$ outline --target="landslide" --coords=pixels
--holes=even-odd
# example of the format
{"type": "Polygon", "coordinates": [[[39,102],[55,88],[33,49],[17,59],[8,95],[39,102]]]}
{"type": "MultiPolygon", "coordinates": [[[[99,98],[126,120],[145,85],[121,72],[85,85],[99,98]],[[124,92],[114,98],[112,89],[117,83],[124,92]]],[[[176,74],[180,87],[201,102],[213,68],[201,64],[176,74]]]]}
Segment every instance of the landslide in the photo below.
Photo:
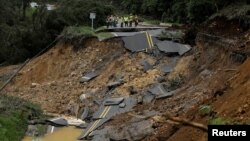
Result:
{"type": "MultiPolygon", "coordinates": [[[[78,97],[83,94],[91,94],[98,100],[105,96],[106,87],[108,82],[111,82],[117,78],[123,77],[125,83],[111,93],[114,95],[123,95],[121,96],[129,95],[131,88],[135,89],[139,91],[155,81],[156,76],[159,76],[160,70],[154,69],[145,72],[140,64],[139,64],[141,60],[146,59],[151,63],[155,63],[155,60],[150,56],[144,53],[133,54],[123,48],[123,43],[118,39],[113,39],[110,41],[106,41],[100,42],[96,39],[86,39],[77,48],[69,44],[59,43],[54,47],[44,54],[32,60],[18,75],[12,83],[4,90],[10,95],[17,96],[31,101],[40,104],[45,111],[53,113],[68,114],[69,105],[78,107],[82,104],[78,97]],[[90,82],[81,84],[79,81],[82,75],[95,69],[101,72],[99,76],[90,82]]],[[[164,57],[162,62],[167,62],[167,57],[164,57]]]]}
{"type": "MultiPolygon", "coordinates": [[[[249,119],[250,111],[249,105],[250,97],[250,76],[250,64],[249,53],[250,47],[249,43],[250,37],[249,30],[244,32],[239,33],[237,29],[241,29],[239,25],[233,25],[231,29],[225,33],[226,28],[222,28],[221,31],[213,29],[216,33],[212,34],[197,36],[194,57],[194,61],[190,64],[192,67],[190,72],[194,72],[191,78],[187,84],[187,90],[184,95],[188,94],[190,89],[193,90],[193,96],[197,93],[203,93],[203,97],[196,106],[192,108],[187,112],[177,116],[196,122],[201,123],[205,125],[210,124],[249,124],[250,118],[249,119]],[[218,35],[226,35],[224,34],[231,35],[226,38],[218,35]]],[[[185,139],[187,141],[207,141],[207,133],[193,127],[177,125],[167,123],[160,126],[158,132],[150,139],[155,140],[160,140],[177,141],[185,139]]],[[[231,27],[232,22],[222,22],[220,19],[218,22],[228,27],[228,23],[231,27]]],[[[196,96],[190,98],[194,99],[199,98],[196,96]]]]}
{"type": "MultiPolygon", "coordinates": [[[[49,112],[67,114],[69,104],[82,105],[78,98],[83,94],[91,94],[95,99],[100,100],[107,96],[122,96],[134,94],[141,95],[149,85],[159,82],[158,78],[162,78],[162,81],[176,89],[175,95],[169,98],[165,99],[156,100],[151,103],[137,105],[132,112],[136,115],[140,115],[143,110],[153,110],[162,113],[167,112],[174,116],[184,118],[205,124],[211,124],[214,119],[221,119],[232,124],[237,123],[245,123],[249,124],[249,82],[250,68],[249,53],[250,49],[249,45],[250,36],[249,31],[234,35],[234,28],[228,36],[219,37],[220,34],[198,34],[196,41],[196,46],[192,48],[191,52],[179,58],[171,57],[164,55],[158,58],[145,53],[131,53],[125,49],[120,39],[113,39],[106,41],[100,42],[95,39],[88,39],[83,41],[77,48],[70,44],[60,43],[41,56],[33,60],[19,73],[14,82],[5,89],[8,94],[20,97],[41,104],[42,108],[49,112]],[[83,84],[79,83],[80,77],[85,73],[94,69],[101,71],[100,75],[91,81],[83,84]],[[172,72],[167,75],[162,77],[160,70],[161,65],[172,63],[175,59],[176,64],[172,72]],[[124,84],[111,91],[107,89],[107,84],[121,77],[124,79],[124,84]],[[152,69],[145,72],[139,62],[146,59],[152,64],[158,64],[152,69]],[[209,106],[209,113],[203,115],[199,109],[203,106],[209,106]]],[[[178,141],[184,139],[188,141],[195,140],[207,140],[206,133],[197,129],[171,123],[154,124],[155,132],[144,139],[157,141],[163,140],[178,141]]],[[[126,113],[117,116],[107,124],[114,125],[126,125],[132,117],[126,113]]]]}

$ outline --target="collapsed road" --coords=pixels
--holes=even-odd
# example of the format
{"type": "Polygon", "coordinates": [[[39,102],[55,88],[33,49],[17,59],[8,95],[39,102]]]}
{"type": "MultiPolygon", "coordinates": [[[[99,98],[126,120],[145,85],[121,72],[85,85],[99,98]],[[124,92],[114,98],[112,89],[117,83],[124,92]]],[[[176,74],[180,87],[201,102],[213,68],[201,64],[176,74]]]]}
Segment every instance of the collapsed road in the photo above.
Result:
{"type": "MultiPolygon", "coordinates": [[[[79,128],[83,128],[83,132],[78,138],[79,140],[86,139],[100,139],[100,133],[97,134],[93,132],[115,117],[132,111],[138,105],[149,104],[154,100],[171,97],[174,93],[164,88],[160,81],[161,77],[165,77],[167,73],[170,73],[173,69],[166,71],[164,66],[172,64],[176,64],[176,57],[169,57],[165,54],[168,52],[159,50],[166,44],[165,48],[171,48],[168,43],[158,40],[157,37],[164,29],[157,29],[152,31],[148,30],[138,32],[125,36],[120,39],[109,39],[114,41],[107,41],[99,42],[92,39],[85,39],[90,43],[77,52],[71,51],[72,48],[64,46],[62,50],[60,42],[57,46],[53,48],[47,53],[39,57],[29,64],[19,75],[16,79],[16,84],[8,88],[9,92],[14,94],[16,91],[12,91],[15,86],[21,87],[18,91],[22,91],[18,95],[22,97],[25,96],[24,91],[33,93],[37,96],[29,96],[29,98],[41,104],[46,111],[58,113],[52,109],[58,109],[64,114],[75,115],[87,123],[76,122],[75,126],[79,128]],[[114,71],[112,68],[118,69],[121,61],[125,61],[125,64],[129,62],[134,64],[128,64],[131,68],[127,70],[127,67],[114,71]],[[144,83],[139,89],[137,80],[131,81],[131,75],[142,75],[139,83],[144,83]],[[63,73],[68,72],[69,77],[76,79],[79,78],[80,83],[71,82],[67,75],[61,76],[59,72],[63,73]],[[44,91],[54,91],[55,95],[48,94],[44,97],[40,97],[39,94],[44,91]],[[28,77],[23,83],[18,81],[27,74],[25,73],[31,73],[32,77],[28,77]],[[51,64],[56,64],[57,61],[59,68],[51,70],[47,67],[51,64]],[[42,76],[38,78],[36,74],[44,68],[42,76]],[[58,74],[57,78],[49,79],[54,76],[52,70],[58,74]],[[32,82],[30,88],[27,89],[21,86],[29,85],[29,82],[32,82]],[[83,54],[79,52],[82,51],[87,55],[82,58],[77,56],[83,54]],[[72,99],[65,105],[62,99],[68,99],[72,99]],[[151,80],[147,82],[145,74],[149,75],[151,80]],[[67,62],[63,63],[59,62],[61,57],[67,62]],[[71,64],[69,57],[73,59],[74,64],[71,64]],[[101,76],[104,81],[98,84],[101,76]],[[47,82],[48,80],[59,79],[56,81],[47,82]],[[56,98],[60,104],[57,106],[55,99],[56,98]],[[92,56],[88,55],[93,52],[97,52],[92,56]],[[154,83],[156,87],[148,86],[154,83]],[[53,61],[44,61],[48,58],[53,61]],[[80,95],[79,90],[85,93],[80,95]],[[80,98],[80,101],[77,100],[77,94],[80,98]],[[51,101],[50,104],[43,101],[51,101]],[[63,95],[62,91],[68,92],[63,95]],[[33,64],[38,61],[42,63],[33,64]],[[158,48],[157,43],[161,43],[158,48]],[[108,74],[112,71],[116,73],[108,74]],[[88,45],[93,46],[97,47],[88,47],[88,45]],[[104,49],[108,51],[100,51],[104,49]],[[68,55],[69,51],[72,55],[68,55]],[[67,66],[70,67],[68,71],[67,66]],[[142,69],[137,70],[138,67],[142,69]],[[151,75],[155,73],[158,75],[151,75]],[[59,105],[62,105],[59,109],[59,105]]],[[[64,126],[68,126],[68,121],[62,117],[58,117],[46,120],[51,126],[48,127],[48,133],[52,133],[64,126]]],[[[168,53],[180,53],[178,48],[176,52],[171,51],[168,53]]],[[[191,48],[182,53],[188,52],[191,48]]],[[[148,120],[139,122],[148,122],[148,120]]],[[[132,138],[126,136],[123,138],[132,138]]],[[[151,126],[150,133],[153,129],[151,126]]],[[[171,44],[179,44],[173,42],[171,44]]],[[[124,35],[121,32],[120,36],[124,35]]],[[[156,115],[157,112],[151,116],[156,115]]],[[[139,139],[142,137],[135,137],[139,139]]]]}
{"type": "MultiPolygon", "coordinates": [[[[224,88],[216,81],[224,81],[231,78],[233,71],[221,72],[224,68],[232,67],[230,63],[215,64],[215,59],[224,61],[229,60],[221,48],[213,48],[203,47],[202,50],[208,50],[209,54],[205,54],[206,60],[204,63],[199,54],[194,54],[191,46],[169,40],[159,40],[158,37],[162,30],[157,29],[152,31],[141,31],[128,35],[124,33],[117,33],[118,37],[100,41],[95,38],[88,38],[81,41],[77,47],[69,43],[61,42],[44,54],[33,60],[20,71],[12,84],[6,87],[5,91],[6,93],[30,100],[41,105],[43,109],[47,112],[73,116],[82,120],[74,123],[75,126],[83,131],[78,135],[74,139],[85,140],[153,140],[169,139],[180,127],[167,124],[157,124],[151,118],[165,112],[169,112],[174,116],[179,116],[185,114],[218,91],[224,88]]],[[[51,133],[70,124],[62,117],[59,117],[46,120],[50,125],[47,133],[51,133]]],[[[199,37],[202,43],[207,40],[206,37],[199,37]]],[[[223,46],[223,43],[217,43],[223,46]]]]}

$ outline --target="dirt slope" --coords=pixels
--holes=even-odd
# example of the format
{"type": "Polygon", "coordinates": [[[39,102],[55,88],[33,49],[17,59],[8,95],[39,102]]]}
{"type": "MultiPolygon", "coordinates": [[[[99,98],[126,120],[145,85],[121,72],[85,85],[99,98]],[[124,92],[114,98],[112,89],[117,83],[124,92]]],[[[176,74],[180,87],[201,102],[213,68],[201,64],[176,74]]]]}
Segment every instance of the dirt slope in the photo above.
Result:
{"type": "MultiPolygon", "coordinates": [[[[159,82],[160,77],[166,84],[173,85],[177,88],[175,95],[169,98],[157,100],[151,103],[139,105],[134,108],[134,113],[139,114],[144,110],[154,110],[160,113],[168,112],[174,116],[187,118],[191,120],[207,124],[214,118],[220,117],[232,123],[249,123],[250,119],[249,103],[250,99],[250,61],[247,55],[248,59],[244,60],[241,54],[248,54],[250,46],[247,44],[250,39],[248,33],[237,37],[241,43],[245,43],[242,50],[242,44],[236,44],[233,49],[229,48],[225,38],[221,40],[202,36],[201,40],[197,40],[197,46],[193,47],[191,52],[180,58],[168,57],[164,55],[157,58],[145,53],[132,53],[128,51],[123,47],[123,43],[118,39],[102,42],[92,39],[85,40],[80,46],[80,48],[76,48],[69,44],[65,44],[59,43],[49,51],[37,58],[31,61],[18,75],[12,84],[9,85],[5,90],[8,94],[32,101],[41,105],[43,109],[49,112],[68,114],[69,106],[78,107],[88,104],[95,108],[95,103],[84,103],[80,101],[80,95],[85,94],[90,94],[94,100],[101,100],[106,96],[135,95],[140,96],[151,84],[159,82]],[[100,71],[100,75],[88,83],[79,83],[81,75],[94,69],[100,71]],[[161,73],[160,68],[165,64],[169,64],[176,59],[176,65],[172,72],[165,76],[161,77],[161,73]],[[122,85],[113,90],[107,90],[107,84],[115,80],[122,77],[124,81],[122,85]],[[145,59],[151,64],[156,64],[151,70],[145,71],[139,62],[145,59]],[[201,105],[209,105],[211,109],[210,113],[206,115],[201,115],[199,110],[201,105]],[[175,86],[178,79],[181,83],[175,86]],[[239,48],[241,52],[238,54],[239,48]]],[[[162,141],[160,140],[179,141],[185,139],[185,141],[205,141],[207,137],[206,133],[194,128],[167,123],[165,124],[155,124],[155,133],[145,138],[145,140],[162,141]]],[[[122,114],[114,118],[109,124],[113,125],[122,124],[126,124],[132,117],[127,114],[122,114]]],[[[1,68],[0,73],[4,72],[9,68],[1,68]]]]}

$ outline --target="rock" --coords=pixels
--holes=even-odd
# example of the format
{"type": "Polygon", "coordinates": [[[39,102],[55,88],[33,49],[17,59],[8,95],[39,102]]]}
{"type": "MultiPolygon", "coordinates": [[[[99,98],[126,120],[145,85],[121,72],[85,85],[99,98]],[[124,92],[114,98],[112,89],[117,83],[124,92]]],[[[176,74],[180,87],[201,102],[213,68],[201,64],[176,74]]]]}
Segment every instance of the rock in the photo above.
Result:
{"type": "Polygon", "coordinates": [[[73,72],[69,75],[72,77],[77,76],[77,73],[73,72]]]}
{"type": "Polygon", "coordinates": [[[89,94],[82,94],[82,96],[81,94],[79,98],[80,100],[82,102],[87,99],[91,97],[91,95],[89,94]]]}
{"type": "Polygon", "coordinates": [[[142,104],[143,102],[143,98],[140,94],[137,98],[137,102],[138,104],[142,104]]]}
{"type": "Polygon", "coordinates": [[[38,86],[40,84],[36,83],[32,83],[31,86],[31,88],[34,88],[38,86]]]}
{"type": "Polygon", "coordinates": [[[28,130],[27,128],[26,135],[29,136],[34,136],[38,134],[38,128],[34,125],[28,125],[28,130]]]}
{"type": "Polygon", "coordinates": [[[250,106],[247,104],[246,104],[242,107],[247,108],[250,106]]]}
{"type": "Polygon", "coordinates": [[[238,109],[238,113],[243,114],[245,113],[245,110],[241,107],[239,108],[238,109]]]}
{"type": "Polygon", "coordinates": [[[122,108],[126,107],[126,104],[123,102],[119,104],[119,107],[122,108]]]}
{"type": "Polygon", "coordinates": [[[211,76],[212,72],[206,69],[204,70],[200,73],[200,75],[202,78],[203,79],[204,79],[209,76],[211,76]]]}

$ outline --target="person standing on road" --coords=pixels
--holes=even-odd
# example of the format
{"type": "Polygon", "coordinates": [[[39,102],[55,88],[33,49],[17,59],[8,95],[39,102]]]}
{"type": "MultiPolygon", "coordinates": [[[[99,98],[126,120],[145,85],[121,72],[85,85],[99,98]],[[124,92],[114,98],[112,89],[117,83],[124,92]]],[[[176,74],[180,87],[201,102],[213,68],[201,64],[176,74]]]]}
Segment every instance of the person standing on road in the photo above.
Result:
{"type": "Polygon", "coordinates": [[[123,28],[124,21],[124,17],[122,15],[119,19],[120,27],[123,28]]]}
{"type": "Polygon", "coordinates": [[[134,16],[131,14],[130,13],[129,20],[129,27],[132,27],[132,24],[134,20],[134,16]]]}
{"type": "Polygon", "coordinates": [[[106,25],[108,29],[110,25],[111,27],[111,19],[109,15],[106,20],[106,25]]]}
{"type": "Polygon", "coordinates": [[[128,27],[128,17],[126,15],[124,18],[125,27],[128,27]]]}
{"type": "Polygon", "coordinates": [[[113,27],[117,27],[118,19],[118,17],[116,16],[114,16],[113,25],[113,27]]]}
{"type": "Polygon", "coordinates": [[[139,22],[138,16],[136,14],[134,17],[135,27],[137,27],[139,22]]]}

